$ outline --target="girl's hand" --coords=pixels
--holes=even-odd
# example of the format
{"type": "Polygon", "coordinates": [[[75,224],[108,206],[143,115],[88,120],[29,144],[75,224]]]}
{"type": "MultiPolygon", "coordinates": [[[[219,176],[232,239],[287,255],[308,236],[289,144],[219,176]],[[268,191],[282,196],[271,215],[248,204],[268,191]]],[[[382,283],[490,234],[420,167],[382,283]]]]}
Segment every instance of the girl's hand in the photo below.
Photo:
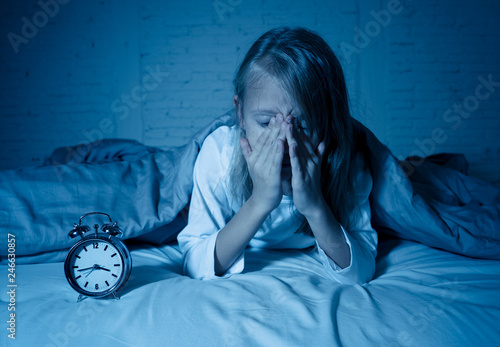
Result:
{"type": "Polygon", "coordinates": [[[284,153],[284,145],[286,138],[286,127],[287,123],[281,114],[271,118],[268,126],[262,133],[252,148],[249,142],[246,138],[241,138],[240,143],[244,157],[247,163],[250,176],[252,180],[253,186],[252,198],[258,202],[258,206],[264,210],[268,214],[278,206],[282,199],[281,170],[284,153]]]}
{"type": "Polygon", "coordinates": [[[321,173],[321,164],[325,148],[325,142],[320,142],[315,151],[309,138],[303,133],[296,131],[295,127],[291,124],[287,126],[286,137],[288,142],[290,159],[292,171],[292,178],[291,182],[293,195],[293,202],[298,211],[308,219],[322,209],[325,205],[320,183],[321,173]]]}

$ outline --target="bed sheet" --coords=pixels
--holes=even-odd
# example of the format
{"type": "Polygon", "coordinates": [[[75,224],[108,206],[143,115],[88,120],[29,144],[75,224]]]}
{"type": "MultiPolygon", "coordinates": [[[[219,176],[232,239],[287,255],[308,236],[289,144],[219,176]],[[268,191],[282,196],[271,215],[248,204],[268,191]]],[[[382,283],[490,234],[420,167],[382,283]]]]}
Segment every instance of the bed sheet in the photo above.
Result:
{"type": "MultiPolygon", "coordinates": [[[[228,278],[203,281],[182,276],[182,258],[177,245],[132,247],[133,268],[131,276],[121,294],[121,299],[87,299],[77,304],[77,295],[66,282],[62,262],[17,265],[16,270],[16,341],[7,338],[8,330],[2,329],[0,340],[7,346],[299,346],[463,346],[467,345],[492,346],[500,342],[500,331],[497,327],[500,316],[500,261],[468,258],[409,241],[389,239],[380,241],[375,279],[364,285],[341,285],[326,279],[316,251],[284,250],[247,250],[245,272],[228,278]]],[[[8,318],[6,290],[2,290],[0,311],[3,325],[8,318]]],[[[1,264],[2,281],[6,289],[7,267],[1,264]]]]}

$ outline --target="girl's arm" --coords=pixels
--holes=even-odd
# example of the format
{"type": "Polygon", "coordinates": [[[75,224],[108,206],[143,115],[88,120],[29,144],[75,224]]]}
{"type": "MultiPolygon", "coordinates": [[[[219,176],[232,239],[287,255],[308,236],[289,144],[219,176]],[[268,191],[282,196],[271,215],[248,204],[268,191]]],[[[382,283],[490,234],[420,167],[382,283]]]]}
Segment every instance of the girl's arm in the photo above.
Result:
{"type": "Polygon", "coordinates": [[[347,242],[340,224],[335,217],[328,205],[325,202],[315,210],[309,212],[309,214],[305,216],[317,241],[320,248],[325,252],[327,256],[335,262],[339,267],[343,269],[351,265],[351,257],[350,248],[347,242]]]}
{"type": "Polygon", "coordinates": [[[227,270],[241,254],[267,217],[279,204],[282,198],[281,173],[282,162],[284,153],[284,143],[287,122],[280,116],[271,118],[269,125],[262,133],[252,149],[247,139],[242,138],[240,142],[244,156],[246,160],[253,185],[252,195],[235,215],[218,233],[215,245],[214,258],[215,271],[216,275],[223,275],[227,270]]]}
{"type": "Polygon", "coordinates": [[[324,151],[324,144],[320,143],[315,150],[310,140],[298,133],[294,134],[292,125],[287,128],[287,139],[290,149],[290,157],[292,169],[292,184],[294,204],[298,211],[305,216],[316,239],[321,259],[329,277],[339,282],[364,283],[370,280],[374,273],[377,241],[377,235],[370,222],[370,209],[368,197],[372,187],[371,175],[365,172],[359,172],[356,184],[360,194],[356,194],[361,203],[362,214],[355,228],[348,234],[336,219],[323,197],[320,185],[320,173],[321,162],[324,151]]]}
{"type": "Polygon", "coordinates": [[[237,213],[234,216],[219,232],[216,240],[214,256],[215,274],[221,277],[226,271],[236,260],[243,251],[254,236],[262,224],[270,213],[263,209],[254,197],[250,197],[237,213]]]}
{"type": "Polygon", "coordinates": [[[287,130],[287,139],[290,149],[290,158],[292,170],[292,182],[293,198],[295,206],[300,213],[306,218],[319,245],[324,251],[341,269],[349,266],[351,257],[349,245],[347,243],[342,228],[324,199],[321,189],[320,182],[321,171],[320,173],[321,162],[324,152],[324,144],[322,141],[315,151],[309,139],[299,133],[295,134],[293,125],[288,125],[287,130]]]}
{"type": "Polygon", "coordinates": [[[356,190],[354,198],[358,201],[361,212],[352,228],[347,232],[337,221],[333,224],[329,225],[321,224],[322,216],[328,216],[328,210],[317,219],[312,214],[308,219],[317,240],[318,250],[320,257],[328,277],[335,281],[343,283],[353,283],[362,284],[370,281],[373,277],[375,270],[375,260],[377,252],[377,247],[378,239],[376,231],[371,227],[371,212],[369,200],[369,196],[373,186],[373,181],[371,175],[368,170],[362,170],[356,173],[355,184],[356,190]],[[349,252],[347,256],[351,258],[346,259],[346,267],[340,260],[340,254],[334,255],[342,252],[342,247],[338,245],[334,237],[334,229],[338,226],[347,246],[349,252]],[[326,234],[326,238],[320,236],[326,234]]]}

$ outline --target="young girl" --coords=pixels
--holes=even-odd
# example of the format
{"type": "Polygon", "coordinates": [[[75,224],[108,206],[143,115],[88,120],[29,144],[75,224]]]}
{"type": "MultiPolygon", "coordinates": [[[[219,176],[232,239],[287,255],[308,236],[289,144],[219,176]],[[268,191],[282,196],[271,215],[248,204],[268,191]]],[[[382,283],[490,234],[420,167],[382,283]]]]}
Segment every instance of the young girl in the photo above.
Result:
{"type": "Polygon", "coordinates": [[[260,37],[249,50],[236,75],[234,103],[237,119],[235,126],[222,126],[209,135],[204,142],[194,167],[194,186],[190,204],[188,225],[178,236],[178,241],[185,258],[185,272],[193,278],[208,279],[243,272],[245,247],[281,249],[302,249],[315,246],[325,269],[325,276],[342,283],[366,283],[374,274],[377,236],[370,223],[370,209],[368,198],[372,185],[372,179],[364,163],[362,152],[358,150],[347,98],[346,87],[340,63],[326,42],[316,34],[304,28],[280,28],[269,31],[260,37]]]}

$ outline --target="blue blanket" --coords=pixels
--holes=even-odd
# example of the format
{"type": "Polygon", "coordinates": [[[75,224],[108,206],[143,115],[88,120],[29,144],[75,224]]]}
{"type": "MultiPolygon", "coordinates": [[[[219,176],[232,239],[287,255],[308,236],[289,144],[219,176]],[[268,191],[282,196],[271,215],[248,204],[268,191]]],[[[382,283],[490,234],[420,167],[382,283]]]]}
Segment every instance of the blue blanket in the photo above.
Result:
{"type": "MultiPolygon", "coordinates": [[[[43,166],[0,171],[0,237],[5,241],[7,232],[16,235],[16,256],[31,255],[68,248],[74,243],[67,236],[73,225],[85,212],[98,211],[109,213],[124,230],[124,238],[151,242],[159,244],[174,241],[177,234],[187,222],[187,208],[192,188],[192,170],[199,150],[205,138],[219,126],[233,124],[233,115],[228,113],[212,122],[194,136],[185,146],[162,150],[126,140],[106,140],[83,146],[57,149],[43,166]]],[[[471,257],[500,259],[500,190],[483,181],[467,176],[467,163],[461,154],[439,154],[425,158],[409,158],[400,162],[362,123],[356,122],[356,130],[374,180],[370,201],[372,212],[372,223],[376,231],[471,257]]],[[[6,256],[7,248],[1,248],[0,256],[6,256]]]]}

